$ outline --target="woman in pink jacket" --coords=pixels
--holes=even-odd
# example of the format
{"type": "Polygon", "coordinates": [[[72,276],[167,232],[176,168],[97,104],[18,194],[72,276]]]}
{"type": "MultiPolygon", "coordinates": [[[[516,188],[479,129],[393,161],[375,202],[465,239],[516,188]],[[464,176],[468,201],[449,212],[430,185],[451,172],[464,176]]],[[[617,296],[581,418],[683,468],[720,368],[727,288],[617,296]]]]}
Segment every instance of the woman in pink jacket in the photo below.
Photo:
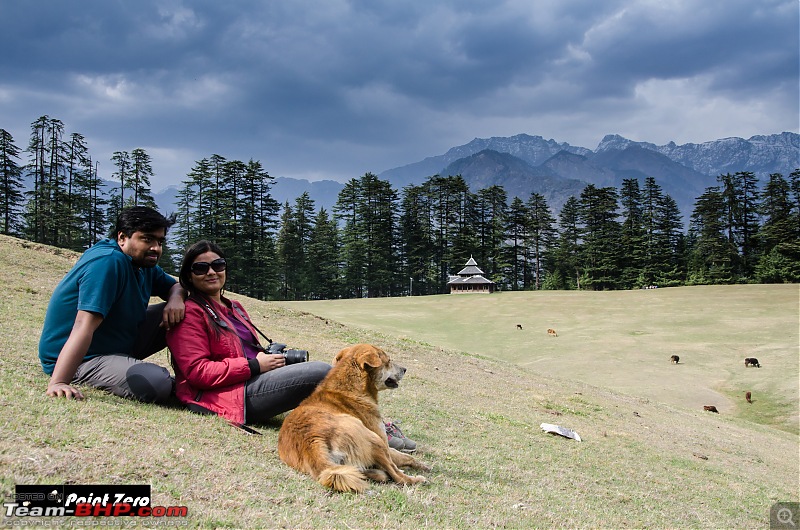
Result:
{"type": "Polygon", "coordinates": [[[258,332],[241,304],[226,298],[222,295],[227,273],[227,264],[222,250],[211,241],[199,241],[190,247],[183,258],[179,277],[180,283],[188,293],[184,320],[167,332],[167,343],[172,354],[176,386],[175,395],[193,411],[203,413],[215,413],[238,425],[257,423],[263,423],[270,418],[294,408],[313,391],[330,369],[330,365],[321,361],[301,362],[286,365],[284,355],[267,353],[258,340],[258,332]]]}

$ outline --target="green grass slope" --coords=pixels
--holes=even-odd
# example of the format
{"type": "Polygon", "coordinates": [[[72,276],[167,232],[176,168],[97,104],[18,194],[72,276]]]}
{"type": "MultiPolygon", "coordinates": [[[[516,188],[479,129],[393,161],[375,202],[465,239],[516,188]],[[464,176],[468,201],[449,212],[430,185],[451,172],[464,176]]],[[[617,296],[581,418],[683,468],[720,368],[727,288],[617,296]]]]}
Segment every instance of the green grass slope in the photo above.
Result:
{"type": "Polygon", "coordinates": [[[570,379],[543,375],[535,364],[514,364],[373,330],[346,325],[292,309],[240,297],[260,328],[277,340],[308,348],[317,359],[331,359],[338,349],[356,342],[372,342],[388,350],[408,371],[401,388],[381,395],[385,416],[402,420],[404,430],[419,443],[418,457],[433,467],[426,485],[405,488],[376,484],[364,495],[331,494],[316,483],[282,464],[275,450],[280,419],[259,428],[263,436],[249,436],[216,418],[194,415],[179,408],[138,404],[90,390],[82,403],[44,397],[47,380],[37,362],[36,345],[50,291],[75,260],[75,254],[0,236],[0,261],[6,290],[0,310],[0,413],[0,495],[10,500],[15,484],[151,484],[154,506],[188,505],[190,525],[199,527],[306,528],[447,528],[654,527],[739,528],[766,527],[774,502],[798,500],[798,435],[728,414],[716,415],[570,379]],[[575,429],[583,438],[583,443],[546,434],[538,427],[543,421],[575,429]]]}

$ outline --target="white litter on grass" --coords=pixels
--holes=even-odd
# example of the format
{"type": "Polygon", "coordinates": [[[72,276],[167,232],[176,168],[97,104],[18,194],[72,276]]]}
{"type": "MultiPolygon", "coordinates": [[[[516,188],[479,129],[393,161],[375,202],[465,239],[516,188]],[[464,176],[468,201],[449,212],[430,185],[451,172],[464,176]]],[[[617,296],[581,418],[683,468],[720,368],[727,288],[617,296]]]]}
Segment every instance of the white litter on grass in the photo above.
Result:
{"type": "Polygon", "coordinates": [[[540,426],[543,431],[550,433],[559,435],[567,438],[574,439],[580,442],[582,438],[574,431],[557,425],[546,423],[542,423],[540,426]]]}

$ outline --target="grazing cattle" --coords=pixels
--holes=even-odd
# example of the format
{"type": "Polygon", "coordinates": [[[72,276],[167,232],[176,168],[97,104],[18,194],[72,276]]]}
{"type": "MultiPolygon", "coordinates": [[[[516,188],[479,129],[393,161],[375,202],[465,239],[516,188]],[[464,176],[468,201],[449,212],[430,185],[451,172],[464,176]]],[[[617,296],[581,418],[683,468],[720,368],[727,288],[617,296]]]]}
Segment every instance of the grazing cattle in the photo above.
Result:
{"type": "Polygon", "coordinates": [[[547,332],[549,336],[553,336],[557,337],[558,335],[555,329],[549,328],[547,331],[547,332]]]}
{"type": "Polygon", "coordinates": [[[711,405],[708,405],[703,407],[705,411],[713,412],[714,413],[718,413],[718,411],[715,406],[711,405]]]}
{"type": "Polygon", "coordinates": [[[748,390],[745,395],[746,400],[748,403],[752,403],[751,394],[750,390],[749,392],[748,390]]]}
{"type": "Polygon", "coordinates": [[[752,366],[750,365],[760,368],[760,364],[757,358],[746,358],[745,357],[744,362],[745,367],[752,366]]]}
{"type": "Polygon", "coordinates": [[[678,364],[680,359],[681,358],[677,355],[673,355],[670,357],[670,361],[673,363],[678,364]]]}
{"type": "Polygon", "coordinates": [[[521,324],[517,324],[516,327],[518,330],[522,330],[523,328],[521,324]]]}

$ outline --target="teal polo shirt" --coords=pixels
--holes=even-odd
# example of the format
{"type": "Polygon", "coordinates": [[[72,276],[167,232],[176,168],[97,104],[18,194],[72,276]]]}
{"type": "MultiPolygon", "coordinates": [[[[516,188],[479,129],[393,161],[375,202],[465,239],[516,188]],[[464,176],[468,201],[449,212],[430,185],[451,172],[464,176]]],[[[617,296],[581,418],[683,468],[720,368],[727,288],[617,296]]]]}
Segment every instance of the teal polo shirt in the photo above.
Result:
{"type": "Polygon", "coordinates": [[[57,359],[72,330],[78,310],[83,310],[101,315],[104,319],[96,331],[84,360],[101,355],[131,353],[137,337],[139,325],[144,321],[148,304],[152,295],[167,299],[170,288],[177,282],[159,267],[138,268],[133,265],[131,257],[124,253],[114,239],[105,239],[98,242],[84,253],[55,289],[49,303],[39,344],[39,358],[45,374],[52,374],[57,359]]]}

